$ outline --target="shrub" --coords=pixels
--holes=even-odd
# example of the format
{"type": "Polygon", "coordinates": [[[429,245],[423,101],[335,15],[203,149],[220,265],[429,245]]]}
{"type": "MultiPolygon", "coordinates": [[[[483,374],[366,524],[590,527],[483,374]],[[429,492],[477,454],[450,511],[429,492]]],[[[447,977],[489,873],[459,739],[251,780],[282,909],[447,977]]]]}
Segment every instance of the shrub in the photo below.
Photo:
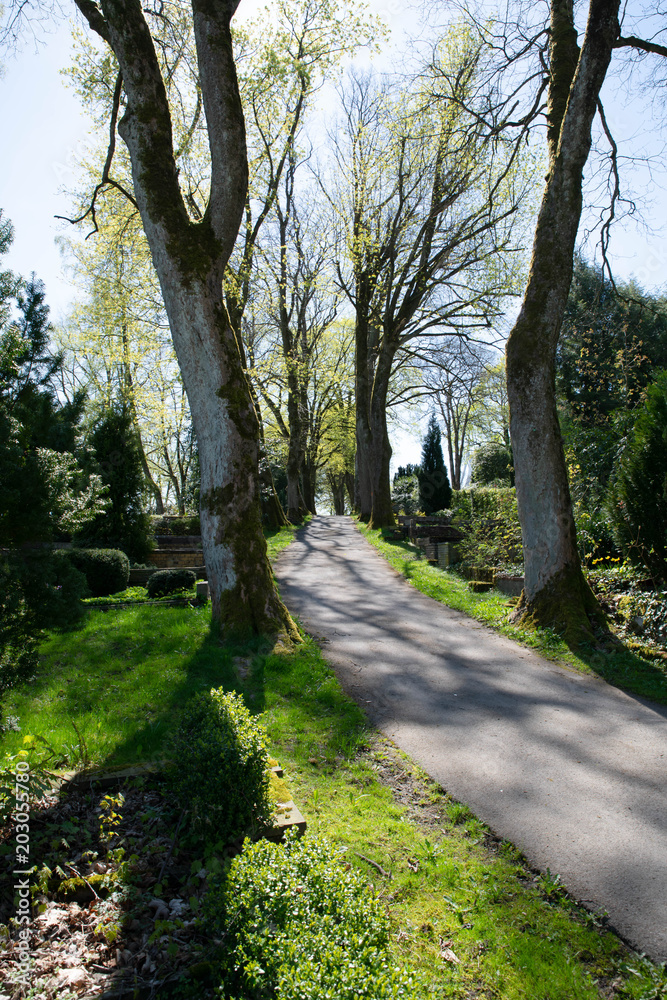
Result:
{"type": "Polygon", "coordinates": [[[32,676],[38,665],[38,643],[42,629],[49,627],[67,627],[79,619],[85,610],[80,598],[87,593],[86,578],[58,553],[38,549],[32,550],[11,551],[0,558],[0,698],[10,688],[32,676]]]}
{"type": "Polygon", "coordinates": [[[469,490],[455,491],[452,495],[452,508],[453,520],[466,535],[459,547],[463,562],[471,566],[514,566],[522,561],[522,540],[515,489],[478,488],[469,490]]]}
{"type": "Polygon", "coordinates": [[[146,585],[147,594],[151,598],[162,597],[180,591],[189,590],[195,585],[196,577],[194,571],[182,569],[166,569],[157,571],[150,576],[146,585]]]}
{"type": "Polygon", "coordinates": [[[288,833],[284,844],[275,845],[265,841],[244,844],[243,852],[233,860],[228,874],[213,880],[202,910],[208,933],[226,936],[226,952],[221,964],[225,996],[278,996],[283,1000],[356,1000],[360,997],[414,1000],[422,994],[415,976],[400,968],[392,968],[389,950],[389,923],[383,906],[361,875],[342,863],[340,851],[323,839],[299,839],[288,833]]]}
{"type": "Polygon", "coordinates": [[[125,553],[116,549],[73,549],[63,553],[75,568],[84,574],[89,588],[93,596],[105,596],[117,593],[126,589],[128,584],[130,568],[129,560],[125,553]]]}
{"type": "Polygon", "coordinates": [[[493,487],[508,487],[514,485],[513,457],[511,447],[495,442],[489,442],[476,449],[473,458],[471,479],[477,485],[485,485],[493,487]]]}
{"type": "Polygon", "coordinates": [[[168,775],[173,791],[184,807],[190,808],[194,828],[199,832],[215,834],[215,839],[226,843],[268,824],[270,820],[268,757],[265,730],[259,721],[247,710],[240,695],[233,693],[225,694],[221,688],[199,696],[186,706],[177,729],[169,742],[167,752],[171,759],[168,775]]]}
{"type": "Polygon", "coordinates": [[[178,516],[160,515],[151,516],[150,520],[152,532],[156,535],[189,536],[201,536],[201,531],[200,516],[196,514],[178,516]]]}
{"type": "Polygon", "coordinates": [[[617,463],[612,479],[610,494],[610,514],[619,546],[634,564],[644,565],[656,578],[667,579],[667,372],[663,372],[647,391],[645,408],[640,412],[626,446],[617,463]]]}
{"type": "Polygon", "coordinates": [[[419,485],[417,477],[415,474],[399,476],[398,474],[394,476],[392,488],[392,507],[397,513],[412,516],[418,513],[419,507],[419,485]]]}

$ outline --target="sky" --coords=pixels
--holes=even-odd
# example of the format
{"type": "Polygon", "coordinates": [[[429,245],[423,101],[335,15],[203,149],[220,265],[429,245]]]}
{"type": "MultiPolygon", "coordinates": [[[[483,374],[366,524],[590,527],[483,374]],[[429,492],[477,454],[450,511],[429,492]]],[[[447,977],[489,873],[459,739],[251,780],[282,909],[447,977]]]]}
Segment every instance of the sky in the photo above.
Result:
{"type": "MultiPolygon", "coordinates": [[[[44,281],[53,320],[62,319],[75,293],[65,273],[56,239],[71,227],[54,216],[70,214],[70,201],[64,189],[76,183],[76,164],[86,145],[90,125],[77,100],[59,71],[71,60],[70,23],[64,22],[51,30],[38,45],[27,41],[18,55],[5,57],[0,87],[0,134],[4,151],[0,159],[0,207],[16,228],[13,247],[2,265],[26,276],[33,272],[44,281]]],[[[623,178],[638,199],[643,224],[621,224],[614,233],[612,251],[616,276],[624,280],[633,275],[647,291],[661,292],[667,281],[667,184],[659,162],[650,175],[642,163],[622,158],[623,178]]],[[[628,94],[619,77],[610,75],[603,96],[608,122],[621,141],[621,157],[657,149],[653,123],[646,118],[646,94],[636,89],[628,94]]],[[[377,64],[390,66],[407,32],[415,28],[418,19],[415,10],[400,0],[371,0],[370,7],[385,18],[392,30],[391,47],[377,64]]],[[[396,465],[419,460],[420,448],[415,432],[393,432],[396,465]]],[[[255,15],[264,5],[264,0],[242,0],[237,18],[255,15]]]]}

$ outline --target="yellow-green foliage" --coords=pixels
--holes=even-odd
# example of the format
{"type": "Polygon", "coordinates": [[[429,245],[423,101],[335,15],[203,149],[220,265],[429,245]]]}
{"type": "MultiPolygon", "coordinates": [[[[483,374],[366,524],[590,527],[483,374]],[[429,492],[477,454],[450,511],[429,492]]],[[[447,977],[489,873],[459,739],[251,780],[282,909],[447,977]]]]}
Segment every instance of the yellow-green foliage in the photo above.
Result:
{"type": "Polygon", "coordinates": [[[521,527],[519,523],[515,488],[478,488],[453,492],[452,498],[453,521],[465,532],[465,537],[459,548],[463,563],[476,567],[514,565],[522,563],[521,527]]]}

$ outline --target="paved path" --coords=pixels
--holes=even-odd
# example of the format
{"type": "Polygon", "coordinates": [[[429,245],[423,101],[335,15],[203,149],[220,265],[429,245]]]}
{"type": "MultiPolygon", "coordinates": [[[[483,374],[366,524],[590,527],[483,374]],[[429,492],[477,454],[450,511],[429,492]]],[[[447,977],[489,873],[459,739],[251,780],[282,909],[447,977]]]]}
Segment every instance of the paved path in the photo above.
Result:
{"type": "Polygon", "coordinates": [[[371,720],[457,799],[463,801],[499,835],[514,842],[537,868],[559,874],[567,888],[590,908],[607,910],[612,924],[631,944],[659,961],[667,959],[667,710],[616,690],[599,679],[556,666],[472,620],[429,599],[404,582],[360,535],[349,517],[316,517],[281,555],[276,572],[284,600],[310,634],[326,640],[324,651],[346,690],[362,705],[371,720]]]}

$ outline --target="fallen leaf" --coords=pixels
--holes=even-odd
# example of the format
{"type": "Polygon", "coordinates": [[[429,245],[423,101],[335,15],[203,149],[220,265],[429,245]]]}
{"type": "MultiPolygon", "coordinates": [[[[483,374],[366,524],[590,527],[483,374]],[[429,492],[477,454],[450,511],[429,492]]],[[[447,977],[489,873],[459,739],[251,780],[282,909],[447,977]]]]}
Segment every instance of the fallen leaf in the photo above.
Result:
{"type": "Polygon", "coordinates": [[[445,948],[441,950],[441,957],[446,961],[453,964],[460,964],[460,961],[451,948],[445,948]]]}
{"type": "Polygon", "coordinates": [[[444,940],[440,937],[439,941],[440,947],[440,954],[443,959],[444,960],[452,964],[460,964],[460,961],[454,952],[451,947],[451,940],[444,940]]]}

